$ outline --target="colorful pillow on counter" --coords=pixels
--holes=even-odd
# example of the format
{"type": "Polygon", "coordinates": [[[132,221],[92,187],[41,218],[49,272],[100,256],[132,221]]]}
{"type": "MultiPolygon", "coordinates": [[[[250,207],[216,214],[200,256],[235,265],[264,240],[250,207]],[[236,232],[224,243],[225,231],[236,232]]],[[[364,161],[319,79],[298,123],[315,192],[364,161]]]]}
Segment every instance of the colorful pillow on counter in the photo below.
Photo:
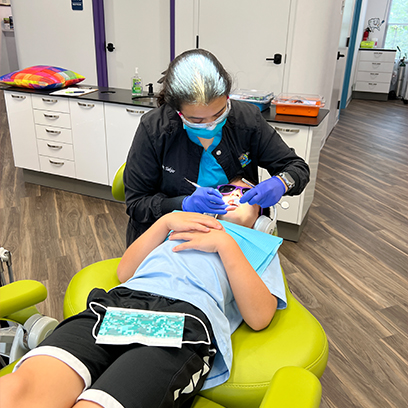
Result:
{"type": "Polygon", "coordinates": [[[71,86],[84,80],[85,77],[67,69],[43,65],[39,65],[30,67],[4,75],[0,77],[0,83],[7,85],[36,89],[56,89],[71,86]]]}

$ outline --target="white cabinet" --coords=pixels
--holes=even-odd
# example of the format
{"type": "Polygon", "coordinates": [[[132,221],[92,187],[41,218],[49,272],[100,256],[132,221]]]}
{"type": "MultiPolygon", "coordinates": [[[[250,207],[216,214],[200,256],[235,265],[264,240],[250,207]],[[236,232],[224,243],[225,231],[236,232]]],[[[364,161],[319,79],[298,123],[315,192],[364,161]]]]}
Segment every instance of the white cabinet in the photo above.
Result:
{"type": "Polygon", "coordinates": [[[34,94],[30,92],[15,92],[4,90],[14,158],[16,167],[56,175],[93,183],[104,186],[111,186],[117,169],[126,161],[127,155],[142,115],[153,108],[117,103],[111,103],[88,99],[56,97],[49,95],[34,94]]]}
{"type": "Polygon", "coordinates": [[[71,124],[69,104],[67,99],[59,97],[54,97],[47,95],[31,95],[37,143],[38,158],[40,165],[40,170],[43,172],[69,177],[76,177],[75,171],[71,124]]]}
{"type": "Polygon", "coordinates": [[[356,72],[353,97],[357,98],[387,100],[394,64],[395,54],[395,50],[360,49],[358,55],[357,69],[356,72]]]}
{"type": "Polygon", "coordinates": [[[31,97],[29,94],[20,92],[12,92],[4,91],[8,119],[13,153],[14,161],[16,167],[23,167],[32,170],[40,171],[40,167],[37,149],[36,138],[31,97]]]}
{"type": "MultiPolygon", "coordinates": [[[[310,180],[304,191],[299,196],[283,196],[277,206],[278,221],[301,226],[313,200],[319,159],[321,139],[326,129],[326,123],[328,116],[326,118],[317,126],[308,126],[279,123],[269,123],[280,135],[287,145],[295,150],[296,154],[303,158],[308,164],[310,168],[310,180]]],[[[271,177],[265,169],[260,169],[260,182],[271,177]]]]}
{"type": "Polygon", "coordinates": [[[108,162],[108,168],[109,184],[112,185],[115,174],[119,167],[126,161],[128,152],[134,137],[136,130],[139,125],[141,116],[150,110],[152,108],[130,106],[118,104],[109,104],[105,103],[104,106],[105,121],[108,162]]]}
{"type": "Polygon", "coordinates": [[[81,180],[108,185],[107,157],[104,114],[103,103],[96,101],[84,101],[77,99],[70,99],[69,103],[71,114],[73,140],[75,159],[76,177],[81,180]]]}

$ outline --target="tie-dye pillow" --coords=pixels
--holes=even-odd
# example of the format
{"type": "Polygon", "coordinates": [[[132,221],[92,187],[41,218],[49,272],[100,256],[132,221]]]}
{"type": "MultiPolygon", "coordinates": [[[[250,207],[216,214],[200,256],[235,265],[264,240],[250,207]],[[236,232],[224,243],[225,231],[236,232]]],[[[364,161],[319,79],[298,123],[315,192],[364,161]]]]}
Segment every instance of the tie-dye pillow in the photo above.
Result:
{"type": "Polygon", "coordinates": [[[43,65],[39,65],[30,67],[4,75],[0,77],[0,83],[7,85],[36,89],[56,89],[71,86],[84,80],[85,77],[67,69],[43,65]]]}

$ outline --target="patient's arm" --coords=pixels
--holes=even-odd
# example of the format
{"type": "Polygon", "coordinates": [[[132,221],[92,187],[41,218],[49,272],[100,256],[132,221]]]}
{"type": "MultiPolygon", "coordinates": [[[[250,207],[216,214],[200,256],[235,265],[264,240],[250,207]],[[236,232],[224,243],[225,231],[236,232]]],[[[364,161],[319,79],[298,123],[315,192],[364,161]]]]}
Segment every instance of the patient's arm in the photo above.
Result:
{"type": "Polygon", "coordinates": [[[170,240],[179,239],[187,241],[177,246],[172,250],[177,251],[191,248],[207,252],[218,252],[228,275],[229,280],[233,293],[242,316],[245,322],[254,330],[261,330],[268,326],[273,317],[277,307],[277,298],[271,293],[262,280],[250,264],[234,239],[224,231],[218,230],[212,230],[208,233],[192,232],[171,233],[170,240]]]}
{"type": "Polygon", "coordinates": [[[163,216],[158,220],[143,234],[135,241],[129,247],[125,252],[118,266],[117,273],[119,279],[122,283],[131,278],[138,267],[148,254],[152,251],[164,241],[171,230],[180,232],[187,231],[199,231],[206,233],[213,229],[223,229],[222,225],[214,218],[206,215],[189,212],[177,212],[167,214],[163,216]]]}

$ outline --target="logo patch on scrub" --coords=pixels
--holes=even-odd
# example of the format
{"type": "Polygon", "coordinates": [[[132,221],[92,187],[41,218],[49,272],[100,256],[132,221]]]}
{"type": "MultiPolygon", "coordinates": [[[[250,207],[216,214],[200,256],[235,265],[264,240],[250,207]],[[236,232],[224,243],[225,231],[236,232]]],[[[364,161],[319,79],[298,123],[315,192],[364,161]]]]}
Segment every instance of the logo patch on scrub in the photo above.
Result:
{"type": "Polygon", "coordinates": [[[249,159],[249,152],[245,152],[247,153],[242,153],[240,157],[238,158],[240,162],[242,168],[246,167],[251,161],[251,159],[249,159]]]}

